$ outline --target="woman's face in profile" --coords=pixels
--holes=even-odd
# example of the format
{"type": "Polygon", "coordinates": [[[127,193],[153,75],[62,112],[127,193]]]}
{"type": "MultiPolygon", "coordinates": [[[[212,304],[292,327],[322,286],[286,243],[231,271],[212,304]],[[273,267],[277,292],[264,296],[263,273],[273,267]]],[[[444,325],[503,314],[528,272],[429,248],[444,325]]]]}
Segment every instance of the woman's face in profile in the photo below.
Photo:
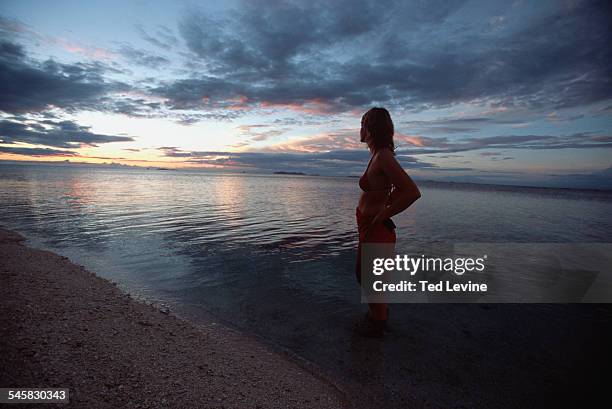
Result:
{"type": "Polygon", "coordinates": [[[368,134],[364,126],[365,119],[365,115],[364,115],[361,120],[360,138],[361,142],[367,142],[368,134]]]}

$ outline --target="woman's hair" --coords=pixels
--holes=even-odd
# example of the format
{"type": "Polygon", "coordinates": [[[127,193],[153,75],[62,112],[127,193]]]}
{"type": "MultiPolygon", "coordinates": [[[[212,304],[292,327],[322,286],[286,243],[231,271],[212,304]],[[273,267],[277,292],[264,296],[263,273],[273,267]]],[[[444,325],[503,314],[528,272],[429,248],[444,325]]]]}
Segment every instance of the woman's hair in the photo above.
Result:
{"type": "Polygon", "coordinates": [[[366,112],[363,117],[363,126],[368,131],[371,136],[370,149],[377,150],[384,147],[389,148],[393,154],[395,149],[393,138],[394,132],[394,126],[390,115],[387,109],[380,107],[374,107],[366,112]]]}

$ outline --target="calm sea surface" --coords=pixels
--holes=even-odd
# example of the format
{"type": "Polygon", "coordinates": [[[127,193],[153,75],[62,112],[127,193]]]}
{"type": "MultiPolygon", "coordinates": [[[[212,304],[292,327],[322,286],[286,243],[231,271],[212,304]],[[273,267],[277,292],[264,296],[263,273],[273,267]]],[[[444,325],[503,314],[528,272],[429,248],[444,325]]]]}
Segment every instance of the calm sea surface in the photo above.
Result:
{"type": "MultiPolygon", "coordinates": [[[[0,165],[0,223],[27,236],[29,244],[62,254],[102,276],[117,281],[124,290],[153,301],[165,303],[197,321],[198,312],[206,311],[237,327],[263,337],[336,373],[350,373],[351,350],[341,346],[353,319],[364,312],[354,274],[357,239],[355,213],[359,192],[356,178],[204,173],[200,172],[17,165],[0,165]]],[[[535,243],[612,243],[612,194],[603,192],[424,183],[420,185],[422,198],[396,218],[399,249],[426,249],[432,244],[460,242],[535,243]]],[[[401,327],[401,319],[396,312],[397,325],[401,327]]]]}

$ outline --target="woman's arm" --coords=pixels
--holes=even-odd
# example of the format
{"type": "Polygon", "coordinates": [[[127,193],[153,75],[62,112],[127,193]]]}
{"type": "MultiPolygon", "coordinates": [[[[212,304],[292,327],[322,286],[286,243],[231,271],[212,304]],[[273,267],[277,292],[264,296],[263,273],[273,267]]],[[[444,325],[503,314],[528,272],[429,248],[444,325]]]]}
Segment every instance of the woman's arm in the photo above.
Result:
{"type": "Polygon", "coordinates": [[[379,222],[400,213],[410,206],[422,196],[417,186],[414,182],[404,170],[390,150],[384,149],[378,155],[380,166],[383,172],[390,180],[395,187],[391,197],[391,201],[390,205],[384,207],[376,218],[379,222]]]}
{"type": "Polygon", "coordinates": [[[373,226],[403,211],[422,196],[416,185],[403,169],[391,151],[385,149],[377,154],[380,161],[382,171],[390,180],[395,187],[391,198],[392,200],[390,205],[386,206],[376,215],[365,229],[366,241],[373,226]]]}

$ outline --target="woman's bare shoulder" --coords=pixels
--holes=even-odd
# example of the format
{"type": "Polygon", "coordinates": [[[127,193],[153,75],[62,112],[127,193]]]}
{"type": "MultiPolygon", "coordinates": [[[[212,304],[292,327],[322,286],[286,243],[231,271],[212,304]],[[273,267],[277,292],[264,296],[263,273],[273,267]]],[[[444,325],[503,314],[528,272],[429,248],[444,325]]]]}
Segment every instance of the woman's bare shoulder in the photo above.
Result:
{"type": "Polygon", "coordinates": [[[384,160],[394,159],[395,155],[393,151],[392,152],[390,148],[384,147],[377,150],[376,155],[379,159],[384,160]]]}

